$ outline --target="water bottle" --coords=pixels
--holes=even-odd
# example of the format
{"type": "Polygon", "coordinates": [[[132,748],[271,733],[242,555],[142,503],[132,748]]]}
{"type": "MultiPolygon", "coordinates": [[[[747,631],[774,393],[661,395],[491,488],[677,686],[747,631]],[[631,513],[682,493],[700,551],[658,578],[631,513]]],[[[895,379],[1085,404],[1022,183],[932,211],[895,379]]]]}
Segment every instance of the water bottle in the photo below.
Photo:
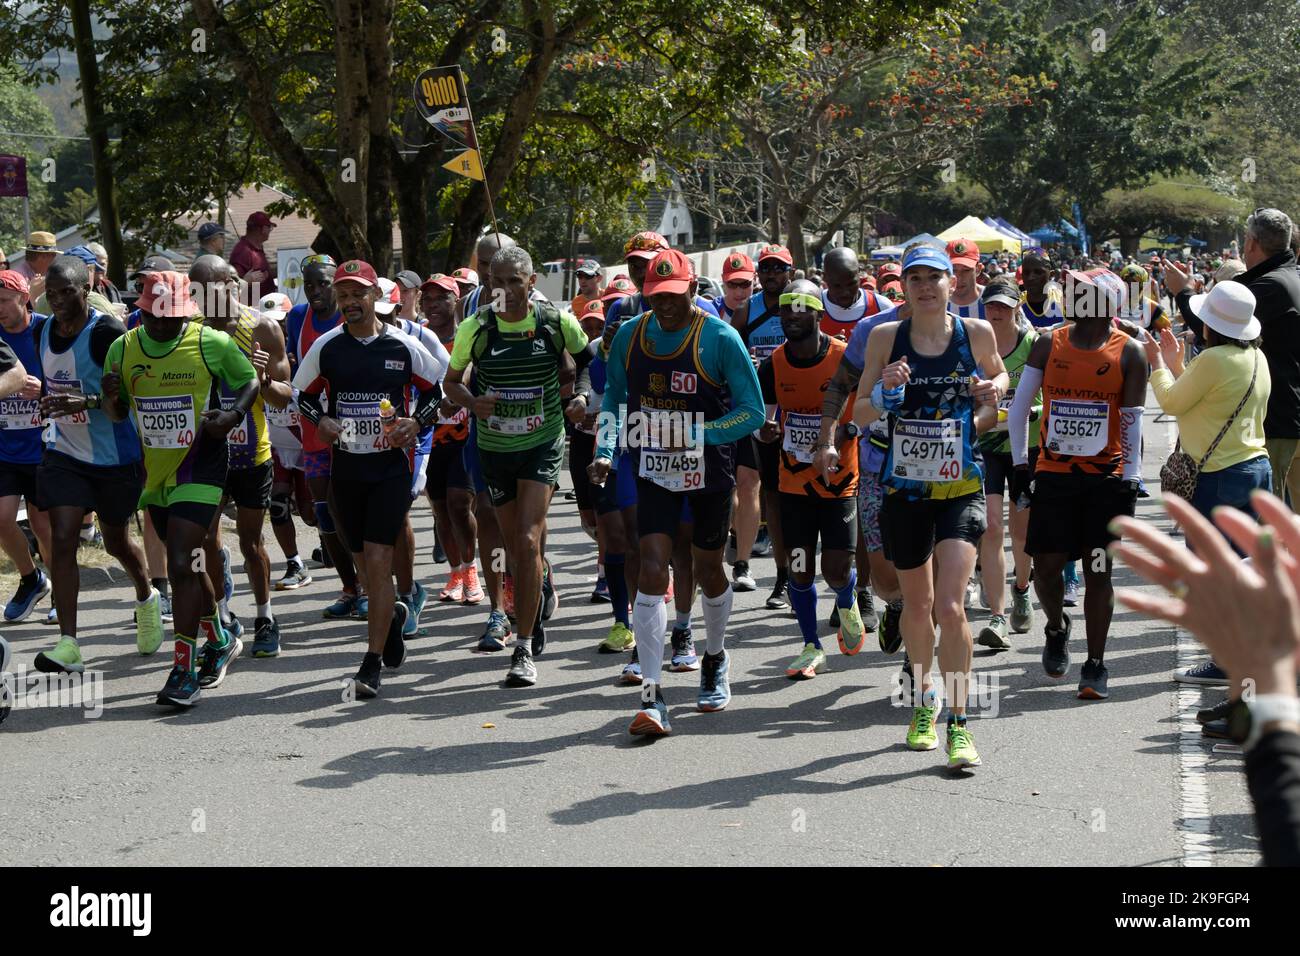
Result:
{"type": "Polygon", "coordinates": [[[394,407],[390,401],[385,398],[379,404],[379,414],[382,430],[386,439],[388,437],[396,422],[396,416],[394,407]]]}

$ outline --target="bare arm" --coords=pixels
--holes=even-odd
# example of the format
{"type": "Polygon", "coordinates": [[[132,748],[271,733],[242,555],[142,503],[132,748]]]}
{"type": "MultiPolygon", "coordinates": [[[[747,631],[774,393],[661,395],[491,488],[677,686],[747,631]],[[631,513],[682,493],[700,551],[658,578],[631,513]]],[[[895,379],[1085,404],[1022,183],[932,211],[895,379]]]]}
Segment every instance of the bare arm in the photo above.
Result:
{"type": "Polygon", "coordinates": [[[19,359],[14,366],[0,375],[0,398],[8,397],[21,392],[27,385],[27,372],[19,359]]]}
{"type": "Polygon", "coordinates": [[[290,365],[286,352],[284,336],[278,324],[265,316],[259,323],[255,333],[256,348],[267,354],[265,365],[256,362],[260,392],[265,403],[279,410],[287,407],[292,400],[290,365]]]}

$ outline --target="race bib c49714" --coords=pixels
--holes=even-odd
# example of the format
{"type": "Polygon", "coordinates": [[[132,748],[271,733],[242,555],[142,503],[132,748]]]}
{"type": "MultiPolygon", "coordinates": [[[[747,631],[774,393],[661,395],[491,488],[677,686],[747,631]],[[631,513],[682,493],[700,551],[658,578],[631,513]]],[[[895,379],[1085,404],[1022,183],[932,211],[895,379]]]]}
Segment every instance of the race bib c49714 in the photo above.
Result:
{"type": "Polygon", "coordinates": [[[892,445],[894,477],[913,481],[950,482],[959,480],[962,476],[963,421],[957,420],[926,420],[900,419],[895,422],[892,445]]]}

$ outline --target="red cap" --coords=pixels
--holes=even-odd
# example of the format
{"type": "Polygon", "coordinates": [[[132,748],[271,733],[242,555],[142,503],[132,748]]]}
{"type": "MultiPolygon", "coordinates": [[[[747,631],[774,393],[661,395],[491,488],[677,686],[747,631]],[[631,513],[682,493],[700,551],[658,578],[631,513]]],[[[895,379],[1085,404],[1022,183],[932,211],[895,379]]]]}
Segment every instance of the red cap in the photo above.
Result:
{"type": "Polygon", "coordinates": [[[887,291],[892,288],[901,292],[902,288],[901,279],[895,276],[890,276],[881,281],[879,289],[882,293],[887,291]]]}
{"type": "Polygon", "coordinates": [[[0,288],[8,289],[22,293],[25,296],[29,296],[30,292],[28,280],[20,273],[14,270],[4,270],[0,272],[0,288]]]}
{"type": "Polygon", "coordinates": [[[961,237],[947,243],[946,250],[949,258],[953,265],[962,264],[974,267],[978,266],[980,253],[977,245],[972,239],[961,237]]]}
{"type": "Polygon", "coordinates": [[[602,300],[598,299],[594,299],[587,302],[583,310],[583,314],[579,318],[585,317],[586,315],[593,314],[601,316],[603,319],[604,313],[604,306],[602,300]]]}
{"type": "Polygon", "coordinates": [[[276,224],[265,211],[258,210],[249,215],[246,221],[246,228],[250,228],[256,226],[270,226],[274,228],[276,224]]]}
{"type": "Polygon", "coordinates": [[[627,241],[624,246],[625,260],[633,258],[654,259],[660,251],[668,249],[670,245],[663,236],[655,232],[645,231],[636,234],[627,241]]]}
{"type": "Polygon", "coordinates": [[[647,298],[657,293],[686,294],[691,282],[695,277],[691,262],[681,251],[672,249],[665,249],[657,254],[648,266],[643,287],[643,295],[647,298]]]}
{"type": "Polygon", "coordinates": [[[438,273],[432,275],[421,284],[420,289],[435,287],[450,292],[459,293],[459,286],[456,277],[438,273]]]}
{"type": "Polygon", "coordinates": [[[189,276],[174,271],[146,272],[142,277],[142,288],[136,304],[142,313],[148,313],[162,317],[190,317],[198,313],[199,309],[191,293],[189,276]]]}
{"type": "Polygon", "coordinates": [[[361,260],[350,260],[340,265],[336,271],[333,281],[334,285],[349,281],[357,282],[365,286],[377,286],[378,282],[377,274],[370,264],[361,260]]]}
{"type": "Polygon", "coordinates": [[[601,293],[600,298],[602,302],[636,294],[636,285],[626,276],[620,275],[613,278],[601,293]]]}
{"type": "Polygon", "coordinates": [[[451,273],[451,277],[458,283],[473,287],[479,286],[480,282],[478,274],[473,270],[466,268],[458,268],[451,273]]]}
{"type": "Polygon", "coordinates": [[[860,289],[876,290],[876,285],[876,279],[869,275],[863,275],[860,281],[860,289]]]}
{"type": "Polygon", "coordinates": [[[793,260],[790,251],[785,247],[773,244],[763,246],[760,250],[757,261],[761,264],[765,259],[776,259],[788,265],[793,265],[793,260]]]}
{"type": "Polygon", "coordinates": [[[901,277],[902,269],[900,264],[896,262],[887,262],[880,267],[877,271],[877,277],[880,278],[891,275],[901,277]]]}
{"type": "Polygon", "coordinates": [[[731,253],[724,263],[722,273],[723,281],[727,282],[733,279],[744,280],[752,280],[755,275],[755,268],[753,260],[747,255],[740,253],[731,253]]]}

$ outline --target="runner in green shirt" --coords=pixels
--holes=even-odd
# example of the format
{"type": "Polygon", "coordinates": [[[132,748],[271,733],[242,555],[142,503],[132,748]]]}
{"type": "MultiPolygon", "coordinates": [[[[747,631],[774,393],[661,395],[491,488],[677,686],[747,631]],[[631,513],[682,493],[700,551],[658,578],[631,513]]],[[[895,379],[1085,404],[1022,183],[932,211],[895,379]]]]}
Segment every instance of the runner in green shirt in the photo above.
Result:
{"type": "Polygon", "coordinates": [[[201,687],[219,687],[232,660],[242,651],[242,642],[229,637],[220,625],[212,583],[204,572],[203,543],[223,495],[228,463],[228,432],[243,420],[258,393],[257,377],[251,364],[227,334],[205,326],[190,292],[190,278],[175,272],[146,273],[139,303],[143,322],[109,347],[102,383],[104,411],[116,422],[133,414],[142,443],[147,477],[140,498],[168,552],[168,563],[173,592],[176,640],[174,666],[157,700],[160,705],[191,706],[198,698],[201,687]],[[236,395],[234,407],[223,412],[219,395],[223,384],[236,395]],[[207,637],[200,661],[195,652],[200,626],[207,637]]]}

